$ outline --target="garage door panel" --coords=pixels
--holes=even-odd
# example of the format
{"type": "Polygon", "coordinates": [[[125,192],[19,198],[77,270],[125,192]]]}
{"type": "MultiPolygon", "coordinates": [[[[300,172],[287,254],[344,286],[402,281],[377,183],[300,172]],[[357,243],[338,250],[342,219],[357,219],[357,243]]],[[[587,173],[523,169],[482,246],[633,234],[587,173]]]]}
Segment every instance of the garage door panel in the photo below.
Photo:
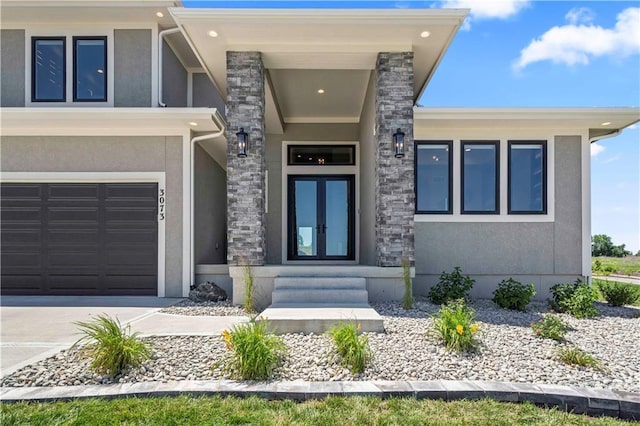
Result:
{"type": "Polygon", "coordinates": [[[2,294],[64,294],[155,295],[157,291],[157,265],[158,259],[157,184],[148,183],[32,184],[4,184],[0,185],[0,194],[8,197],[1,200],[0,235],[2,286],[2,294]]]}
{"type": "Polygon", "coordinates": [[[99,198],[99,184],[65,184],[48,184],[48,198],[51,202],[67,200],[72,200],[75,202],[87,201],[92,202],[97,202],[99,198]]]}

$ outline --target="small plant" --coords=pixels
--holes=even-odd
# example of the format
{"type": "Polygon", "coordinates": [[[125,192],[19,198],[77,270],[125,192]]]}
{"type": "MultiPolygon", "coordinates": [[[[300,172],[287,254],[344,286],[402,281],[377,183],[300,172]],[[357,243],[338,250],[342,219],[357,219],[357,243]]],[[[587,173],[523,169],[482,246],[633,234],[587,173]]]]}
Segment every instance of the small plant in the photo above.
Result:
{"type": "Polygon", "coordinates": [[[569,328],[569,324],[563,321],[559,317],[549,314],[544,316],[541,320],[531,325],[534,332],[538,337],[552,339],[558,341],[563,341],[565,335],[569,328]]]}
{"type": "Polygon", "coordinates": [[[337,325],[330,330],[329,334],[332,338],[335,345],[335,350],[343,365],[350,369],[351,373],[362,373],[372,357],[371,351],[369,347],[367,336],[358,336],[358,332],[361,328],[360,324],[356,325],[351,322],[344,322],[337,325]]]}
{"type": "Polygon", "coordinates": [[[503,308],[521,311],[525,311],[532,298],[536,294],[534,286],[532,283],[525,285],[510,277],[510,279],[502,280],[493,294],[494,294],[493,301],[499,306],[503,308]]]}
{"type": "Polygon", "coordinates": [[[115,377],[127,367],[136,367],[151,356],[151,350],[149,344],[142,341],[136,333],[131,334],[129,325],[123,328],[118,320],[105,315],[99,315],[93,321],[85,322],[75,322],[84,336],[74,343],[73,347],[80,344],[85,344],[80,353],[93,359],[90,368],[100,374],[109,374],[111,378],[115,377]]]}
{"type": "MultiPolygon", "coordinates": [[[[247,380],[264,380],[270,378],[275,370],[282,362],[286,353],[286,346],[278,336],[268,333],[268,321],[258,321],[254,319],[247,323],[234,325],[229,331],[225,330],[222,335],[226,348],[232,353],[220,362],[224,364],[223,370],[229,372],[232,377],[247,380]]],[[[215,363],[214,368],[220,365],[215,363]]]]}
{"type": "Polygon", "coordinates": [[[600,260],[599,259],[595,259],[592,263],[592,270],[593,272],[597,272],[601,271],[602,267],[602,264],[600,260]]]}
{"type": "Polygon", "coordinates": [[[607,302],[612,306],[634,305],[640,298],[640,290],[632,285],[628,285],[620,282],[610,282],[602,280],[598,280],[597,282],[599,290],[607,302]]]}
{"type": "Polygon", "coordinates": [[[474,322],[475,318],[475,314],[473,310],[465,304],[463,298],[443,306],[434,317],[434,330],[441,338],[447,348],[451,350],[462,351],[472,351],[476,349],[478,345],[476,338],[476,334],[479,328],[478,324],[474,322]]]}
{"type": "Polygon", "coordinates": [[[449,273],[443,272],[440,277],[438,285],[437,284],[429,290],[428,297],[433,304],[445,304],[452,301],[460,299],[467,299],[468,293],[476,281],[467,276],[463,276],[460,267],[455,267],[453,272],[449,273]]]}
{"type": "Polygon", "coordinates": [[[604,274],[604,275],[608,276],[615,271],[614,267],[611,265],[605,265],[603,269],[602,270],[604,274]]]}
{"type": "Polygon", "coordinates": [[[550,290],[553,298],[549,303],[551,308],[559,312],[566,312],[577,318],[588,318],[596,316],[598,312],[594,305],[596,298],[596,294],[593,288],[578,278],[573,284],[567,283],[562,283],[552,286],[550,290]]]}
{"type": "Polygon", "coordinates": [[[414,302],[412,288],[411,272],[410,268],[410,264],[408,260],[404,260],[402,263],[403,273],[404,288],[403,303],[403,308],[406,310],[412,309],[414,302]]]}
{"type": "Polygon", "coordinates": [[[562,362],[569,365],[574,365],[586,367],[593,367],[599,369],[601,368],[601,364],[599,360],[591,355],[585,351],[577,347],[571,347],[567,348],[560,348],[558,351],[558,359],[562,362]]]}
{"type": "Polygon", "coordinates": [[[254,297],[253,290],[253,276],[252,271],[250,265],[247,264],[242,267],[244,282],[245,291],[244,296],[244,308],[247,313],[255,313],[254,297]]]}

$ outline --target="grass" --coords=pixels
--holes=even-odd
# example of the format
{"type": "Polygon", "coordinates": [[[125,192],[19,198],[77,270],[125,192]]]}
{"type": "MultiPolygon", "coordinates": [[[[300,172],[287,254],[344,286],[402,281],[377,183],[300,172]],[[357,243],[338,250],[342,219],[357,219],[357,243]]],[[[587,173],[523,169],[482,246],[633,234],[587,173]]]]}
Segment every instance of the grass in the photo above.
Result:
{"type": "Polygon", "coordinates": [[[241,424],[264,425],[426,425],[556,425],[560,424],[583,425],[625,425],[630,423],[610,418],[595,418],[567,413],[554,409],[544,409],[529,403],[521,404],[502,403],[490,400],[445,402],[438,400],[423,400],[392,398],[383,400],[375,397],[331,397],[324,400],[298,403],[289,400],[279,401],[269,401],[255,397],[243,399],[232,397],[197,397],[182,396],[174,398],[133,398],[109,400],[93,399],[51,403],[27,403],[3,404],[1,408],[3,426],[28,424],[47,426],[56,424],[75,425],[115,425],[124,424],[165,425],[169,424],[192,425],[236,425],[241,424]]]}
{"type": "Polygon", "coordinates": [[[570,347],[566,348],[560,348],[558,351],[558,359],[564,363],[569,365],[573,365],[585,367],[593,367],[597,369],[601,369],[601,364],[599,360],[591,355],[585,351],[577,347],[570,347]]]}
{"type": "Polygon", "coordinates": [[[609,269],[611,269],[611,273],[616,273],[621,275],[636,276],[640,276],[640,256],[627,256],[622,258],[610,257],[593,257],[592,260],[598,259],[601,264],[601,272],[597,272],[598,274],[602,274],[609,269]]]}
{"type": "MultiPolygon", "coordinates": [[[[614,285],[629,289],[629,291],[634,292],[640,295],[640,286],[632,284],[619,282],[612,280],[606,280],[595,278],[592,279],[594,287],[597,291],[597,295],[599,300],[604,301],[606,300],[600,287],[603,283],[604,284],[610,283],[614,285]]],[[[632,305],[636,306],[640,306],[640,298],[638,298],[632,305]]]]}

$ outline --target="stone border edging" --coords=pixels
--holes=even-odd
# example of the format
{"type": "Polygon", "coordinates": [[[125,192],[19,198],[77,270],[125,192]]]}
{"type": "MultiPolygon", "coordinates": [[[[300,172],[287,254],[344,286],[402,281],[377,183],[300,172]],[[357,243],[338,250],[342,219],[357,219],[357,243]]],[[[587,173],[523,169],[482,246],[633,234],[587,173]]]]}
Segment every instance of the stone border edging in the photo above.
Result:
{"type": "Polygon", "coordinates": [[[92,398],[105,398],[191,395],[196,396],[210,395],[233,396],[257,396],[268,399],[289,399],[297,401],[325,398],[329,396],[376,396],[381,398],[398,397],[410,397],[418,399],[442,399],[448,401],[466,399],[470,400],[488,398],[503,402],[531,402],[535,404],[555,407],[578,414],[597,416],[603,415],[632,420],[640,420],[640,393],[555,385],[484,381],[351,381],[319,382],[297,381],[249,382],[226,380],[198,381],[146,382],[114,384],[49,387],[5,387],[0,390],[0,403],[22,402],[45,402],[92,398]]]}

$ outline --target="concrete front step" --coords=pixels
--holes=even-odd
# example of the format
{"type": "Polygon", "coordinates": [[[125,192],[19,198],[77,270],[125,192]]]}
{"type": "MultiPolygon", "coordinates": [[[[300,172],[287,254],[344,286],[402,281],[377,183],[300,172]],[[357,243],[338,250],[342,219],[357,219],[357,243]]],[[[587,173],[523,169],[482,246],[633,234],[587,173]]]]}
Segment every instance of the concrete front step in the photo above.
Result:
{"type": "Polygon", "coordinates": [[[267,320],[272,331],[277,334],[295,333],[316,334],[324,333],[340,322],[355,322],[361,326],[361,332],[384,332],[384,326],[382,317],[368,305],[350,306],[344,306],[317,304],[297,304],[293,305],[278,305],[269,307],[258,316],[259,320],[267,320]]]}
{"type": "Polygon", "coordinates": [[[359,277],[308,277],[276,277],[274,281],[274,290],[272,294],[272,303],[277,304],[307,303],[332,304],[336,303],[345,304],[361,305],[368,303],[368,294],[366,288],[366,279],[359,277]]]}

